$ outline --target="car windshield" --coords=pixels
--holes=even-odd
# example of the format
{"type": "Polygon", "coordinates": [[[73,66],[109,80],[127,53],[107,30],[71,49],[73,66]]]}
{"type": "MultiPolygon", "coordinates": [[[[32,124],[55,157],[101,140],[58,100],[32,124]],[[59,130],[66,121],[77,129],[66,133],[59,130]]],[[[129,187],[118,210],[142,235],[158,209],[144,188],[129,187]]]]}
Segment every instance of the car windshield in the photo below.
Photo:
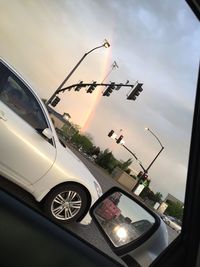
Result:
{"type": "MultiPolygon", "coordinates": [[[[181,0],[171,1],[112,0],[108,1],[86,0],[68,1],[18,1],[0,1],[0,54],[2,58],[0,68],[0,152],[0,187],[11,193],[51,220],[69,230],[123,264],[120,258],[115,254],[98,229],[88,213],[95,201],[110,188],[116,186],[125,190],[158,215],[167,231],[169,245],[180,234],[184,209],[184,202],[192,124],[199,62],[200,27],[197,20],[187,3],[181,0]],[[180,228],[173,228],[169,221],[177,223],[180,228]],[[47,106],[47,112],[43,107],[42,101],[47,106]]],[[[102,224],[107,220],[121,218],[120,194],[112,196],[111,205],[103,210],[101,216],[102,224]]],[[[138,233],[150,228],[147,219],[142,217],[133,223],[138,233]]],[[[127,212],[135,212],[131,204],[127,212]]]]}

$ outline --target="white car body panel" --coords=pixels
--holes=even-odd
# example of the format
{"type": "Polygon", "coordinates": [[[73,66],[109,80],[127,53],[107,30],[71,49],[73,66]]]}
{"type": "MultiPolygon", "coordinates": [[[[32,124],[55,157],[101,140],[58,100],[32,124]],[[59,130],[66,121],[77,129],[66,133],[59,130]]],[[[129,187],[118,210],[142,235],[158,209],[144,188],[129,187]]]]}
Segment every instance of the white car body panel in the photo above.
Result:
{"type": "MultiPolygon", "coordinates": [[[[17,77],[21,80],[34,96],[40,107],[47,122],[48,127],[52,132],[53,136],[51,144],[32,127],[10,108],[0,100],[0,112],[6,117],[0,117],[0,147],[1,151],[0,158],[0,173],[7,178],[20,186],[33,195],[37,201],[41,201],[52,188],[62,183],[71,182],[79,183],[87,189],[91,197],[91,204],[93,204],[99,197],[96,190],[95,183],[100,186],[96,180],[86,167],[68,148],[64,148],[60,143],[46,107],[37,95],[25,81],[6,63],[0,59],[1,62],[17,77]]],[[[90,223],[91,219],[90,215],[87,212],[87,214],[80,223],[86,224],[90,223]]]]}
{"type": "Polygon", "coordinates": [[[5,121],[1,121],[0,145],[2,154],[3,152],[5,156],[1,157],[0,164],[0,169],[4,171],[4,174],[9,175],[13,180],[18,180],[26,185],[34,183],[47,173],[52,166],[56,158],[56,149],[41,136],[25,121],[21,118],[13,111],[2,102],[0,100],[0,109],[5,113],[7,120],[5,121]]]}

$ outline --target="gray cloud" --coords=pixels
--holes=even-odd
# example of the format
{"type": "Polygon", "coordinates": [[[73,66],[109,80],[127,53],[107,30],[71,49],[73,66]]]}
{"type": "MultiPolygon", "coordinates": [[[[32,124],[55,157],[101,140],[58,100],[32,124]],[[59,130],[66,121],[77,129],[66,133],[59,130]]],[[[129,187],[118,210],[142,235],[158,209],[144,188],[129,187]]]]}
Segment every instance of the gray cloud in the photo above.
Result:
{"type": "MultiPolygon", "coordinates": [[[[96,111],[88,131],[92,133],[97,144],[103,147],[110,147],[119,158],[126,159],[131,156],[120,147],[110,143],[107,132],[112,128],[117,130],[123,128],[127,144],[140,156],[141,160],[147,164],[157,152],[159,148],[154,139],[144,131],[144,127],[148,126],[157,133],[165,146],[165,150],[151,170],[152,185],[159,190],[172,193],[183,198],[189,148],[199,53],[200,29],[197,21],[184,1],[176,1],[172,4],[171,0],[162,1],[130,0],[100,0],[71,1],[67,0],[54,1],[50,0],[41,2],[13,0],[12,5],[5,1],[0,1],[0,53],[2,57],[6,58],[35,86],[41,97],[48,97],[55,89],[85,52],[102,42],[105,37],[111,42],[110,55],[104,50],[99,50],[87,57],[70,80],[70,84],[82,80],[99,80],[103,78],[114,59],[118,62],[119,68],[111,73],[108,80],[123,82],[129,79],[131,83],[137,80],[144,82],[144,90],[135,102],[126,101],[127,88],[115,93],[109,98],[102,98],[96,111]],[[179,188],[176,193],[174,188],[179,188]]],[[[84,118],[84,114],[88,112],[87,107],[91,107],[95,97],[82,93],[78,95],[70,92],[64,96],[58,110],[69,112],[75,123],[80,123],[84,118]],[[76,113],[80,108],[80,116],[76,113]]]]}

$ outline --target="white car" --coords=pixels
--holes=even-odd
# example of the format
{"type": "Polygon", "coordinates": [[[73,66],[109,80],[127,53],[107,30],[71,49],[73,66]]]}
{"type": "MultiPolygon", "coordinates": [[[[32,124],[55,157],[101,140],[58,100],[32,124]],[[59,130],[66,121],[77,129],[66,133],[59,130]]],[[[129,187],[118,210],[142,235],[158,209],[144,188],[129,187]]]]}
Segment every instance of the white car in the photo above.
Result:
{"type": "Polygon", "coordinates": [[[168,219],[167,224],[174,230],[178,233],[180,233],[182,228],[176,221],[176,219],[170,216],[168,216],[168,219]]]}
{"type": "Polygon", "coordinates": [[[0,59],[0,158],[0,174],[18,185],[33,195],[38,202],[42,202],[45,212],[51,219],[61,222],[69,222],[80,221],[84,224],[89,224],[91,220],[88,210],[93,203],[101,196],[102,192],[101,188],[99,184],[86,167],[68,148],[64,148],[60,143],[48,113],[47,109],[39,97],[23,79],[4,61],[0,59]]]}
{"type": "Polygon", "coordinates": [[[174,230],[178,233],[180,233],[182,228],[176,221],[176,219],[170,216],[162,215],[161,217],[164,222],[174,230]]]}

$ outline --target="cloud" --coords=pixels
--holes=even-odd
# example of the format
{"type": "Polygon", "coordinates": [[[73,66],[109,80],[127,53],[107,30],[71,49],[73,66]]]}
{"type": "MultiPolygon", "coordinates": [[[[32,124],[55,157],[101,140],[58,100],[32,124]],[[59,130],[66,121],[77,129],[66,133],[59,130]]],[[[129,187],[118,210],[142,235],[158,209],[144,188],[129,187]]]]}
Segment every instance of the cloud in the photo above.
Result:
{"type": "MultiPolygon", "coordinates": [[[[200,30],[198,23],[185,1],[172,1],[134,0],[115,0],[55,1],[51,0],[40,2],[38,1],[14,1],[11,5],[5,1],[0,2],[0,34],[1,38],[0,47],[1,56],[8,59],[20,73],[23,73],[27,80],[33,84],[41,97],[49,97],[84,54],[94,47],[100,45],[105,37],[111,42],[110,50],[100,49],[89,55],[79,67],[70,79],[69,83],[75,83],[81,80],[88,81],[95,80],[100,81],[107,72],[113,60],[117,61],[119,68],[109,75],[108,81],[125,82],[129,80],[131,84],[137,80],[143,82],[143,91],[136,101],[127,101],[126,96],[128,89],[123,88],[119,91],[114,93],[108,98],[102,97],[90,126],[87,130],[91,132],[96,143],[104,148],[110,147],[118,157],[126,160],[130,155],[119,146],[111,142],[106,133],[111,129],[117,130],[122,128],[127,144],[139,157],[147,165],[158,151],[160,145],[143,130],[146,125],[156,132],[166,148],[151,169],[152,183],[155,188],[173,193],[183,197],[191,130],[199,56],[200,30]]],[[[83,92],[78,94],[70,92],[64,94],[58,108],[60,112],[69,112],[74,122],[81,124],[93,105],[94,97],[83,92]]]]}

